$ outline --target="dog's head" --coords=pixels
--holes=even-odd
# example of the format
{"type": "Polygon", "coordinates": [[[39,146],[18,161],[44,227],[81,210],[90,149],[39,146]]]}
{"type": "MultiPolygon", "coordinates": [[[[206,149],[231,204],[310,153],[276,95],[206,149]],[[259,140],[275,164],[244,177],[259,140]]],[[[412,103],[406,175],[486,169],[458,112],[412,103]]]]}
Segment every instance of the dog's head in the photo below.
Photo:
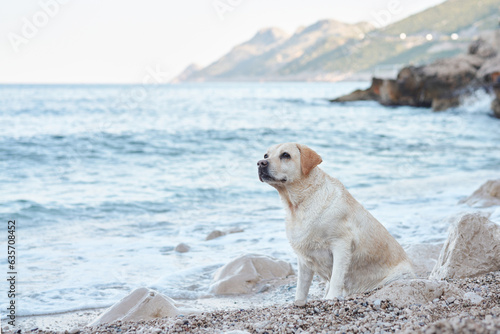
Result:
{"type": "Polygon", "coordinates": [[[308,176],[312,169],[322,162],[321,157],[314,151],[307,146],[295,143],[280,144],[270,147],[265,155],[263,160],[258,161],[258,172],[260,180],[271,185],[289,184],[308,176]]]}

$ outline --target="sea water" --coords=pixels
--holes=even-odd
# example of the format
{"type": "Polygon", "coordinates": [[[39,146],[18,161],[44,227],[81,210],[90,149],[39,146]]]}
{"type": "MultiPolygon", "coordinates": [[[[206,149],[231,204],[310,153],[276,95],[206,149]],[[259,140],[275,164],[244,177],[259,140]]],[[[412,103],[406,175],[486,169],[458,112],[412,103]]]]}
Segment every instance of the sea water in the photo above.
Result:
{"type": "MultiPolygon", "coordinates": [[[[444,218],[456,212],[473,210],[457,203],[489,178],[498,178],[500,170],[500,120],[492,118],[489,108],[490,97],[483,95],[464,107],[438,113],[427,109],[385,107],[373,102],[330,104],[327,99],[367,86],[367,82],[343,83],[219,83],[146,86],[134,85],[0,85],[0,211],[4,228],[0,266],[6,273],[6,224],[11,218],[17,221],[17,315],[32,315],[109,306],[137,287],[152,287],[175,299],[191,299],[208,296],[211,277],[216,269],[234,257],[248,253],[267,254],[296,264],[295,258],[285,236],[282,205],[275,189],[258,180],[256,163],[273,144],[292,141],[308,145],[323,157],[322,169],[340,180],[357,199],[403,244],[443,242],[448,225],[444,218]],[[226,231],[236,228],[244,230],[206,242],[205,237],[215,229],[226,231]],[[173,250],[182,241],[192,248],[183,255],[173,250]]],[[[8,299],[3,291],[0,298],[4,317],[8,299]]],[[[7,283],[2,279],[1,290],[7,292],[7,283]]]]}

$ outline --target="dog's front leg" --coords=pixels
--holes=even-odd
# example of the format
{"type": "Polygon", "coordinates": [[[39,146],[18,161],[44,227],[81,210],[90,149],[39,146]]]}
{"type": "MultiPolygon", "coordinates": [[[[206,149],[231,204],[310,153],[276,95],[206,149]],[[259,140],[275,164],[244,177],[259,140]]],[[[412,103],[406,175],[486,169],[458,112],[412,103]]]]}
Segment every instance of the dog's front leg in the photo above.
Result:
{"type": "Polygon", "coordinates": [[[337,241],[332,247],[333,258],[333,262],[332,275],[329,284],[328,293],[327,291],[326,299],[334,299],[332,298],[343,296],[344,287],[345,283],[345,276],[347,272],[350,262],[351,258],[351,252],[350,245],[343,241],[337,241]]]}
{"type": "Polygon", "coordinates": [[[295,300],[295,305],[300,306],[304,306],[306,302],[309,289],[313,278],[314,272],[308,267],[306,265],[299,257],[298,260],[298,279],[295,300]]]}

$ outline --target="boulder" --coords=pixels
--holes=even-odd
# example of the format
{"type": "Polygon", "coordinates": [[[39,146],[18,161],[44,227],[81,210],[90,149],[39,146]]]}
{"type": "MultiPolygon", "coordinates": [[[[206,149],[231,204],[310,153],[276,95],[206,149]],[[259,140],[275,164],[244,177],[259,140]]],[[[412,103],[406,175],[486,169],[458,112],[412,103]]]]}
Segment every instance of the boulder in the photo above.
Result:
{"type": "Polygon", "coordinates": [[[479,213],[474,214],[465,214],[457,218],[450,227],[448,237],[442,249],[437,262],[430,276],[431,279],[457,278],[473,277],[494,271],[500,270],[500,227],[479,213]]]}
{"type": "Polygon", "coordinates": [[[473,194],[459,202],[460,204],[464,203],[470,206],[481,207],[489,207],[493,206],[500,205],[500,179],[495,180],[489,180],[478,188],[473,194]]]}
{"type": "Polygon", "coordinates": [[[444,244],[413,244],[405,247],[405,251],[411,261],[413,265],[414,271],[417,277],[422,278],[427,278],[432,271],[436,263],[443,245],[444,244]]]}
{"type": "Polygon", "coordinates": [[[96,326],[107,323],[111,323],[118,320],[124,321],[146,321],[156,318],[173,317],[182,314],[198,313],[198,310],[182,308],[183,305],[179,304],[169,297],[162,295],[156,291],[145,288],[138,288],[108,309],[96,319],[88,325],[91,326],[96,326]]]}
{"type": "Polygon", "coordinates": [[[253,291],[257,284],[263,280],[280,278],[284,278],[295,273],[289,263],[269,256],[254,254],[248,254],[243,256],[236,258],[217,270],[214,275],[212,283],[209,291],[217,295],[247,294],[253,291]]]}
{"type": "Polygon", "coordinates": [[[451,298],[458,299],[463,298],[464,293],[458,288],[445,281],[441,281],[425,279],[413,279],[409,280],[400,280],[393,282],[379,290],[369,297],[368,300],[373,302],[376,300],[387,300],[398,307],[402,308],[414,304],[418,304],[422,305],[433,301],[434,299],[443,297],[446,301],[451,298]]]}

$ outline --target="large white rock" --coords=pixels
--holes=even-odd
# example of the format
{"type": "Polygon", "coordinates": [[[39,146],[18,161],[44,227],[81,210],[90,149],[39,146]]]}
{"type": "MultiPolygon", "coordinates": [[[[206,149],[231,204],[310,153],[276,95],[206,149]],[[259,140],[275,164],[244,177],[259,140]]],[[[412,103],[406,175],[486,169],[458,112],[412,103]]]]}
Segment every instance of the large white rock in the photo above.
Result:
{"type": "Polygon", "coordinates": [[[500,227],[479,213],[473,214],[465,214],[457,217],[450,227],[448,237],[442,249],[437,262],[430,276],[431,279],[457,278],[472,277],[494,271],[500,270],[500,227]]]}
{"type": "Polygon", "coordinates": [[[237,258],[228,263],[216,271],[209,291],[217,295],[246,294],[252,292],[252,290],[260,281],[278,278],[282,278],[295,273],[289,263],[269,256],[254,254],[248,254],[237,258]]]}
{"type": "Polygon", "coordinates": [[[500,179],[495,180],[490,180],[485,183],[471,195],[467,198],[458,203],[465,203],[470,206],[483,207],[488,207],[498,205],[500,205],[500,179]]]}
{"type": "Polygon", "coordinates": [[[138,288],[121,300],[112,306],[96,319],[88,325],[95,326],[107,323],[111,323],[118,320],[125,321],[132,321],[149,320],[156,318],[173,317],[180,314],[187,314],[200,312],[196,310],[184,308],[172,299],[148,288],[138,288]]]}
{"type": "Polygon", "coordinates": [[[413,244],[403,248],[411,261],[413,265],[414,271],[416,276],[420,278],[427,278],[432,271],[434,267],[437,262],[440,252],[442,248],[443,244],[413,244]]]}
{"type": "Polygon", "coordinates": [[[368,298],[369,301],[382,300],[387,300],[398,307],[405,307],[414,304],[425,304],[434,300],[434,299],[443,297],[445,299],[454,298],[456,299],[463,298],[463,291],[445,281],[441,281],[425,279],[412,279],[410,280],[400,280],[393,282],[376,292],[368,298]]]}

